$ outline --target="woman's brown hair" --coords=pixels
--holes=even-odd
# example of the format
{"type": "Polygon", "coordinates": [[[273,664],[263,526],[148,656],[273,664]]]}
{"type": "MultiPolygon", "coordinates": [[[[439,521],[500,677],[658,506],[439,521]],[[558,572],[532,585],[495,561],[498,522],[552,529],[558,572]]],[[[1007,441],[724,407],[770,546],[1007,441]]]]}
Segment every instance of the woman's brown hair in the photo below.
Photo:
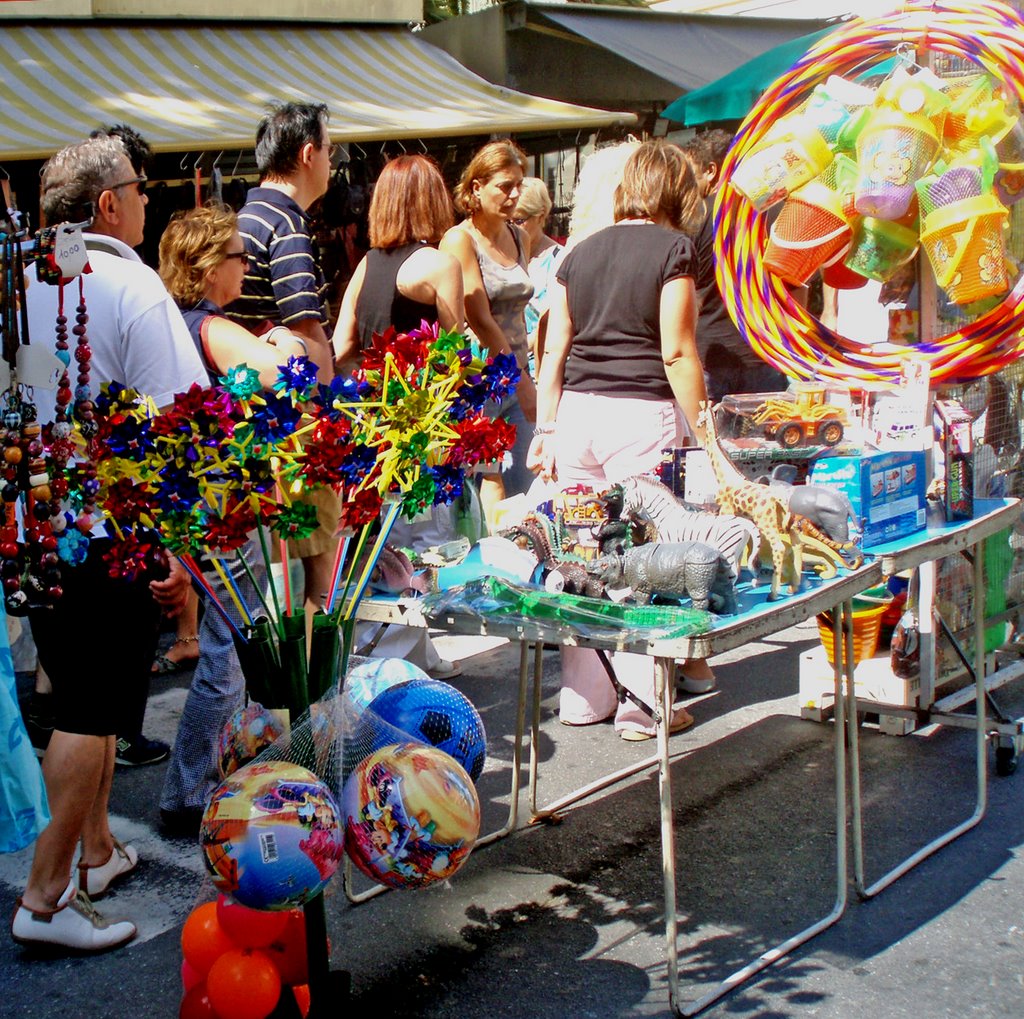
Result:
{"type": "Polygon", "coordinates": [[[207,288],[206,273],[223,262],[231,239],[237,228],[237,218],[234,212],[222,206],[212,205],[189,210],[172,218],[161,238],[159,246],[159,274],[172,298],[181,306],[193,305],[202,298],[207,288]]]}
{"type": "Polygon", "coordinates": [[[455,208],[462,214],[471,215],[478,206],[478,200],[474,197],[472,187],[474,181],[485,182],[497,174],[513,166],[517,166],[525,174],[527,166],[527,158],[525,152],[509,138],[488,143],[478,150],[464,170],[454,191],[455,208]]]}
{"type": "Polygon", "coordinates": [[[614,199],[614,217],[616,222],[626,219],[664,217],[673,228],[689,233],[696,233],[705,210],[701,192],[691,164],[679,147],[660,139],[652,139],[641,144],[626,162],[622,179],[616,188],[614,199]]]}
{"type": "Polygon", "coordinates": [[[416,154],[396,157],[385,165],[374,185],[369,211],[369,236],[371,247],[389,249],[415,241],[438,242],[454,222],[452,201],[436,162],[428,156],[416,154]]]}

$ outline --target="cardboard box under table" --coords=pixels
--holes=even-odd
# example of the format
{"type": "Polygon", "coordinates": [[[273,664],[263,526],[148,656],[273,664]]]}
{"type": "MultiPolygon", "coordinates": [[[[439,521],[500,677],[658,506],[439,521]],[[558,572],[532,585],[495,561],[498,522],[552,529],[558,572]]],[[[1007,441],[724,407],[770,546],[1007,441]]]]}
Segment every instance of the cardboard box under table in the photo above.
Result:
{"type": "Polygon", "coordinates": [[[926,522],[926,500],[925,453],[921,451],[880,452],[872,451],[856,456],[832,456],[819,459],[811,470],[810,483],[838,488],[847,495],[862,529],[862,547],[866,548],[909,535],[924,529],[926,522]]]}

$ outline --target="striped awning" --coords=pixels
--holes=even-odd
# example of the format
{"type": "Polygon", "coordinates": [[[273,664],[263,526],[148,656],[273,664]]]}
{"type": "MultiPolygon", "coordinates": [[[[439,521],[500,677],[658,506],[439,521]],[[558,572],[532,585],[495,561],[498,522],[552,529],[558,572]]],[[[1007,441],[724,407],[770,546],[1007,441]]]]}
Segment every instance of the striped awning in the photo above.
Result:
{"type": "Polygon", "coordinates": [[[0,29],[0,160],[44,158],[102,124],[125,122],[140,131],[156,152],[252,148],[256,126],[269,102],[299,100],[326,101],[331,113],[330,132],[333,141],[359,141],[592,128],[635,121],[633,114],[603,111],[524,94],[490,83],[403,27],[379,27],[192,24],[187,27],[133,24],[3,24],[0,29]]]}

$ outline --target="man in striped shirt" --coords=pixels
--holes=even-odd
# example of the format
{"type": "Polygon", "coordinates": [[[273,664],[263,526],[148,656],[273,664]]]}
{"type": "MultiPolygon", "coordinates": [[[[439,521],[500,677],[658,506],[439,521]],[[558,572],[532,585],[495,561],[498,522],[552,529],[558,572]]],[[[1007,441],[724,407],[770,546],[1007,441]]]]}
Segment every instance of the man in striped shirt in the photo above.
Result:
{"type": "MultiPolygon", "coordinates": [[[[309,359],[320,367],[319,381],[329,383],[333,370],[333,356],[327,332],[326,286],[306,210],[327,192],[334,149],[327,132],[328,110],[325,104],[290,103],[274,107],[257,128],[255,154],[261,185],[249,191],[245,205],[238,213],[238,229],[250,259],[241,296],[224,310],[229,317],[258,335],[273,326],[284,325],[305,342],[309,359]]],[[[328,588],[336,546],[340,504],[335,492],[325,487],[302,494],[301,501],[316,506],[320,527],[308,538],[289,542],[289,553],[303,561],[307,629],[328,588]]]]}
{"type": "Polygon", "coordinates": [[[290,103],[274,108],[260,123],[256,137],[256,160],[261,179],[259,187],[250,190],[238,217],[241,237],[250,257],[241,297],[226,308],[226,315],[256,334],[264,332],[268,324],[285,326],[304,337],[311,359],[322,366],[332,363],[329,340],[325,330],[328,319],[325,301],[326,287],[306,210],[326,192],[330,177],[333,149],[327,131],[328,110],[324,104],[290,103]]]}

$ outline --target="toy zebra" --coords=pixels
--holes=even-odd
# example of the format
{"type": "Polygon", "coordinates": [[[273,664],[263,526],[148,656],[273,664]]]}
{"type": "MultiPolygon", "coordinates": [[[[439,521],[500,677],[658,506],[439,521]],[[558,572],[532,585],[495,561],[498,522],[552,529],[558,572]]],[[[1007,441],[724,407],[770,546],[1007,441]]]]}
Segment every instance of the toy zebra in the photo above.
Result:
{"type": "Polygon", "coordinates": [[[623,516],[629,516],[649,525],[657,534],[657,540],[661,542],[702,542],[720,550],[738,578],[744,555],[748,555],[759,546],[760,536],[755,526],[745,518],[691,509],[679,501],[668,487],[653,478],[642,476],[632,476],[620,483],[623,495],[623,516]]]}

